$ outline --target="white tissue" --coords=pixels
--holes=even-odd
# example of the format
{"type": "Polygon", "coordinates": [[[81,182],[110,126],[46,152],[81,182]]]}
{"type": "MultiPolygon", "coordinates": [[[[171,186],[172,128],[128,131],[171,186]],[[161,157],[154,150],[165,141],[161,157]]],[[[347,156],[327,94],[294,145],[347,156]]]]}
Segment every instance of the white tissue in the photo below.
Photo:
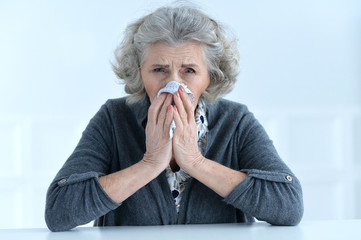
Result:
{"type": "MultiPolygon", "coordinates": [[[[167,85],[158,92],[157,96],[161,95],[160,94],[165,92],[170,93],[174,95],[178,90],[179,86],[183,86],[183,89],[184,87],[186,94],[187,92],[189,96],[192,103],[194,103],[194,97],[193,93],[189,90],[185,84],[176,82],[177,81],[170,81],[167,85]]],[[[176,127],[174,120],[173,120],[171,124],[170,131],[169,130],[170,139],[174,138],[173,137],[174,131],[176,127]]]]}

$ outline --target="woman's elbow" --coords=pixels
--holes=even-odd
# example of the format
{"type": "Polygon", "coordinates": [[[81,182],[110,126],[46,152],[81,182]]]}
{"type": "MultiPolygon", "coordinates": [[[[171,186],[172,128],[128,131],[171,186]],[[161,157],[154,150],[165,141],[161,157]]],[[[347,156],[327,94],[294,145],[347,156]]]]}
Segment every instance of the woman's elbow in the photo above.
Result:
{"type": "Polygon", "coordinates": [[[64,229],[61,223],[58,218],[54,213],[55,212],[48,209],[46,209],[45,212],[45,221],[47,226],[50,231],[55,232],[61,231],[65,231],[68,229],[64,229]]]}
{"type": "Polygon", "coordinates": [[[271,221],[268,222],[273,225],[284,226],[294,226],[299,224],[302,219],[304,211],[303,202],[302,198],[300,198],[295,201],[289,204],[288,204],[283,207],[281,212],[277,214],[277,216],[271,221]]]}
{"type": "Polygon", "coordinates": [[[301,198],[300,201],[296,204],[290,207],[289,212],[289,218],[287,222],[288,224],[286,225],[293,226],[298,225],[301,221],[303,216],[304,210],[303,204],[303,200],[301,198]]]}
{"type": "Polygon", "coordinates": [[[54,187],[52,192],[50,188],[47,194],[45,209],[45,213],[44,215],[46,224],[50,231],[56,232],[61,231],[66,231],[71,229],[74,227],[73,224],[72,218],[69,213],[69,209],[66,208],[67,203],[63,199],[59,198],[59,189],[54,187]]]}
{"type": "Polygon", "coordinates": [[[64,219],[68,219],[69,217],[65,215],[67,215],[65,210],[63,211],[59,209],[51,209],[47,207],[46,206],[45,213],[45,221],[49,230],[53,232],[66,231],[67,231],[75,227],[71,222],[72,221],[67,221],[64,219]]]}

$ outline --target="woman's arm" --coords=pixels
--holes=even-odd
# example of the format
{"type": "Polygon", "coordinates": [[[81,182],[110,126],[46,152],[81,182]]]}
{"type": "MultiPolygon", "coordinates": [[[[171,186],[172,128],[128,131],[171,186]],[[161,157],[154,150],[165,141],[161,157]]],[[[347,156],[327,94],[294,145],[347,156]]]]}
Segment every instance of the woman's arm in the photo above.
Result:
{"type": "Polygon", "coordinates": [[[160,174],[168,165],[172,155],[172,145],[168,135],[172,119],[172,112],[166,107],[171,104],[172,98],[163,94],[155,100],[149,109],[146,131],[146,152],[142,160],[125,169],[109,174],[109,166],[113,161],[117,161],[114,136],[112,122],[105,104],[88,125],[77,147],[61,169],[48,189],[46,202],[45,219],[50,231],[64,231],[89,222],[101,216],[118,207],[123,201],[160,174]]]}
{"type": "Polygon", "coordinates": [[[192,176],[210,188],[222,197],[226,197],[238,185],[247,178],[247,174],[239,171],[233,170],[218,163],[210,160],[203,157],[198,148],[197,140],[196,125],[194,117],[194,107],[190,101],[182,86],[178,89],[180,90],[174,96],[174,101],[176,105],[174,114],[174,118],[177,128],[176,127],[173,143],[173,150],[175,158],[179,166],[192,176]]]}
{"type": "MultiPolygon", "coordinates": [[[[295,225],[301,220],[303,213],[303,204],[301,184],[278,155],[271,141],[268,137],[263,128],[253,116],[254,115],[245,110],[239,118],[234,113],[232,118],[228,120],[230,124],[225,123],[224,127],[234,126],[233,121],[238,124],[231,134],[239,142],[235,145],[238,155],[233,161],[238,161],[236,165],[240,167],[241,171],[236,171],[211,160],[204,158],[198,150],[197,139],[196,126],[194,118],[194,108],[181,90],[180,93],[175,95],[176,110],[174,117],[177,127],[175,131],[173,142],[173,151],[178,165],[194,177],[224,198],[225,202],[239,209],[246,214],[276,225],[295,225]],[[238,123],[236,119],[241,119],[242,123],[238,123]]],[[[240,112],[239,108],[230,109],[222,108],[222,114],[226,117],[226,111],[240,112]]],[[[228,129],[217,129],[224,134],[228,129]]],[[[215,145],[213,147],[222,147],[222,142],[219,146],[215,145]]]]}
{"type": "Polygon", "coordinates": [[[45,220],[48,227],[51,231],[64,231],[89,222],[101,216],[118,207],[120,205],[111,199],[105,192],[99,183],[98,178],[108,173],[111,161],[116,159],[113,147],[114,145],[114,135],[107,104],[104,104],[95,116],[91,120],[82,135],[81,139],[73,152],[59,171],[48,189],[46,198],[45,215],[45,220]]]}
{"type": "Polygon", "coordinates": [[[242,172],[231,169],[216,162],[211,160],[207,159],[200,154],[191,165],[183,165],[182,168],[189,174],[205,185],[210,188],[223,198],[226,198],[235,188],[238,185],[247,178],[247,174],[242,172]]]}
{"type": "Polygon", "coordinates": [[[142,160],[126,169],[99,178],[99,181],[105,191],[115,202],[120,203],[126,199],[159,175],[169,164],[172,154],[172,146],[171,139],[169,139],[169,130],[173,116],[172,108],[168,108],[172,102],[172,94],[161,94],[160,96],[155,98],[148,112],[148,120],[146,128],[146,146],[147,150],[142,160]]]}
{"type": "Polygon", "coordinates": [[[144,157],[141,161],[127,168],[111,174],[99,177],[98,173],[93,171],[79,174],[72,174],[68,177],[58,179],[52,183],[48,191],[45,216],[47,225],[51,231],[64,231],[69,230],[77,226],[85,224],[99,217],[120,206],[123,201],[156,177],[164,170],[163,166],[156,164],[144,157]]]}
{"type": "Polygon", "coordinates": [[[185,171],[224,198],[225,202],[232,205],[247,214],[255,217],[260,220],[266,221],[275,225],[294,225],[298,224],[302,217],[303,213],[302,192],[300,184],[296,177],[289,173],[280,173],[253,169],[255,170],[236,171],[220,164],[212,160],[207,159],[201,156],[191,164],[181,166],[185,171]]]}
{"type": "Polygon", "coordinates": [[[125,169],[99,178],[99,182],[102,187],[109,197],[114,201],[120,204],[126,199],[159,175],[165,168],[161,166],[153,163],[144,158],[142,160],[135,164],[125,169]]]}

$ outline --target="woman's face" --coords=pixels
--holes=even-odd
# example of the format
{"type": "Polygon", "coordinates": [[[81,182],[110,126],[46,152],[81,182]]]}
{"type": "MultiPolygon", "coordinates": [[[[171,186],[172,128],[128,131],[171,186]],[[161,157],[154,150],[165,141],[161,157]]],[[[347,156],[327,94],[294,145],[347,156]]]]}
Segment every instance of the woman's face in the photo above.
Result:
{"type": "Polygon", "coordinates": [[[180,83],[184,83],[194,95],[195,99],[194,103],[195,107],[202,93],[206,90],[210,83],[210,79],[207,67],[204,58],[203,48],[201,44],[195,41],[190,41],[181,45],[174,47],[161,43],[157,43],[153,44],[148,47],[146,56],[141,67],[141,77],[147,93],[151,102],[156,97],[159,90],[166,86],[169,81],[176,81],[180,83]]]}

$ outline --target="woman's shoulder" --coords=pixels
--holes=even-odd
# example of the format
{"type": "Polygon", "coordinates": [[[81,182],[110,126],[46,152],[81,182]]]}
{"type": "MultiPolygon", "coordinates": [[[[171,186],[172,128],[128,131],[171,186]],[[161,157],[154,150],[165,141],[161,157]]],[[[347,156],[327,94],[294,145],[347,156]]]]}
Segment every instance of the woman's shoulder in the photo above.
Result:
{"type": "Polygon", "coordinates": [[[110,117],[112,119],[116,121],[121,120],[126,120],[124,119],[133,120],[138,119],[143,120],[147,115],[148,109],[150,104],[148,99],[145,98],[135,103],[131,104],[130,105],[127,101],[127,97],[122,97],[118,98],[108,99],[102,106],[100,111],[104,113],[110,117]]]}
{"type": "Polygon", "coordinates": [[[212,104],[209,104],[207,108],[208,109],[214,114],[229,115],[227,114],[236,115],[242,116],[242,115],[250,113],[247,106],[245,104],[229,100],[222,98],[221,98],[212,104]]]}
{"type": "Polygon", "coordinates": [[[243,128],[245,128],[253,124],[256,120],[252,112],[250,112],[245,104],[240,103],[221,98],[212,104],[207,105],[208,116],[208,120],[210,127],[218,127],[222,128],[225,126],[237,126],[243,128]]]}
{"type": "Polygon", "coordinates": [[[97,124],[104,125],[104,122],[112,122],[112,119],[117,116],[121,115],[123,114],[118,114],[119,112],[123,112],[126,104],[125,103],[125,98],[117,98],[115,99],[109,99],[104,103],[102,104],[96,113],[91,119],[90,121],[97,124]]]}
{"type": "Polygon", "coordinates": [[[121,98],[116,98],[108,99],[105,103],[104,105],[108,108],[110,109],[117,108],[122,108],[126,107],[127,103],[126,105],[126,97],[119,97],[121,98]]]}
{"type": "Polygon", "coordinates": [[[122,97],[118,98],[109,99],[105,102],[104,106],[110,111],[136,111],[138,112],[142,110],[147,109],[149,106],[149,104],[146,98],[143,99],[138,102],[131,104],[128,103],[127,100],[128,97],[122,97]]]}
{"type": "Polygon", "coordinates": [[[96,115],[97,116],[108,116],[114,114],[112,113],[117,113],[125,111],[127,107],[126,102],[126,97],[120,97],[122,98],[118,98],[110,99],[106,100],[100,107],[96,115]]]}

